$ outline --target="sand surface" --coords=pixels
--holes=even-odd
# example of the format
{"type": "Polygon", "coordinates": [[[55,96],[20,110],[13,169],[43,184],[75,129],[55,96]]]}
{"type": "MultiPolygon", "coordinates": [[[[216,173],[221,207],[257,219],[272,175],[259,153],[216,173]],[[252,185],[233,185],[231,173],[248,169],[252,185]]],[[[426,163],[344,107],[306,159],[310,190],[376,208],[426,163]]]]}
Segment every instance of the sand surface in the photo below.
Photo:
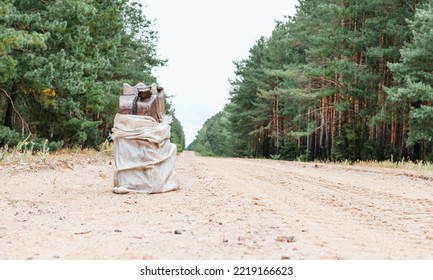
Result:
{"type": "Polygon", "coordinates": [[[322,259],[433,259],[433,173],[395,169],[266,160],[198,157],[191,152],[184,152],[177,158],[176,169],[181,181],[180,191],[152,195],[134,194],[116,195],[111,192],[114,160],[106,155],[53,155],[43,164],[0,164],[0,259],[85,259],[117,260],[132,259],[271,259],[313,260],[322,259]]]}

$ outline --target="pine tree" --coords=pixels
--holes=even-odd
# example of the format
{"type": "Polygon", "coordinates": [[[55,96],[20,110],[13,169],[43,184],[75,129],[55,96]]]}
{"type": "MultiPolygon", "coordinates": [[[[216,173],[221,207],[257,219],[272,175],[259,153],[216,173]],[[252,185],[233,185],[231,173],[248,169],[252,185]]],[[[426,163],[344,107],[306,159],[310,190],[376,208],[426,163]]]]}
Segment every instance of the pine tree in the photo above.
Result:
{"type": "Polygon", "coordinates": [[[235,155],[246,155],[260,157],[269,157],[273,154],[285,158],[299,157],[308,159],[359,160],[409,159],[425,158],[431,151],[431,131],[424,125],[430,122],[431,112],[429,69],[426,65],[432,65],[428,59],[420,59],[430,53],[427,29],[431,27],[427,16],[417,15],[417,23],[408,24],[408,19],[412,19],[416,10],[425,1],[413,0],[358,0],[354,1],[332,0],[302,0],[294,17],[283,23],[279,23],[269,39],[262,38],[252,47],[249,58],[236,63],[236,79],[232,82],[231,101],[228,107],[231,124],[229,129],[235,155]],[[405,42],[409,43],[400,51],[405,42]],[[411,29],[416,33],[412,36],[411,29]]]}
{"type": "Polygon", "coordinates": [[[195,139],[188,147],[189,150],[193,150],[197,152],[201,155],[208,156],[231,156],[232,154],[229,149],[230,147],[229,143],[230,139],[229,134],[229,124],[228,119],[229,113],[226,106],[221,112],[216,114],[210,118],[206,120],[202,127],[199,131],[195,139]]]}
{"type": "MultiPolygon", "coordinates": [[[[26,27],[40,20],[39,14],[27,14],[19,12],[14,5],[14,1],[5,1],[0,4],[0,88],[1,92],[0,94],[1,106],[0,111],[2,114],[1,118],[6,125],[12,127],[12,116],[14,109],[13,105],[17,98],[16,89],[18,87],[17,82],[23,70],[20,61],[20,56],[33,52],[35,50],[42,50],[46,49],[46,40],[48,36],[42,32],[28,31],[26,27]]],[[[25,122],[22,118],[20,125],[23,133],[27,133],[30,131],[25,131],[25,122]]]]}
{"type": "Polygon", "coordinates": [[[431,55],[433,51],[433,1],[429,0],[418,8],[414,17],[410,22],[410,28],[412,31],[412,38],[401,50],[401,57],[400,62],[389,64],[398,85],[388,89],[388,98],[390,102],[403,104],[407,104],[406,117],[409,123],[409,129],[406,145],[415,147],[413,159],[426,159],[427,155],[432,152],[433,134],[433,60],[431,55]]]}
{"type": "Polygon", "coordinates": [[[231,130],[233,138],[231,149],[235,155],[250,156],[257,156],[261,155],[265,139],[264,136],[264,129],[266,124],[256,110],[259,89],[264,86],[259,80],[263,73],[262,62],[264,58],[265,43],[265,38],[260,38],[250,50],[250,54],[248,58],[235,63],[236,71],[235,69],[236,78],[231,82],[232,86],[230,93],[231,106],[228,109],[230,113],[229,117],[231,125],[231,130]]]}
{"type": "Polygon", "coordinates": [[[0,19],[2,31],[0,38],[0,55],[0,61],[2,68],[0,84],[9,93],[11,100],[6,100],[4,124],[12,128],[20,128],[16,122],[17,114],[11,106],[20,111],[34,134],[54,140],[63,140],[67,146],[75,145],[97,147],[108,133],[117,108],[117,100],[123,81],[134,85],[138,82],[153,83],[156,79],[150,74],[153,68],[165,64],[156,55],[156,33],[152,30],[151,21],[146,18],[139,3],[125,0],[110,1],[104,0],[61,0],[39,1],[23,0],[17,1],[9,0],[0,6],[0,13],[6,15],[0,19]]]}

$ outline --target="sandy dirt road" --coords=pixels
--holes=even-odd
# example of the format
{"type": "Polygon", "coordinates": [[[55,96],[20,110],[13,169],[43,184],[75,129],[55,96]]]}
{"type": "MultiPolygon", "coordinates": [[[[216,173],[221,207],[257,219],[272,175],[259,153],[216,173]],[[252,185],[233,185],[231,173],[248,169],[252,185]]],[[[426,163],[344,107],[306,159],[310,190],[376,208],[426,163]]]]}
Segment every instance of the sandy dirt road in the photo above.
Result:
{"type": "Polygon", "coordinates": [[[180,191],[150,195],[134,194],[116,195],[111,192],[114,163],[111,157],[100,155],[52,156],[45,165],[0,165],[0,259],[186,259],[307,259],[433,259],[433,173],[392,169],[248,159],[209,158],[196,156],[190,152],[184,152],[177,158],[176,169],[182,183],[180,191]]]}

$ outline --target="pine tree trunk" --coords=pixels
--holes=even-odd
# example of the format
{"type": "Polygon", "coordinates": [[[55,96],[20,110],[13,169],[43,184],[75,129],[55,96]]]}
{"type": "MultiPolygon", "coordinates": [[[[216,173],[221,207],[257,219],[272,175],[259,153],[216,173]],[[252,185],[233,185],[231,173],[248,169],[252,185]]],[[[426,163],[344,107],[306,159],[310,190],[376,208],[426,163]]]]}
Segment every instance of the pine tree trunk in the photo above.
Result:
{"type": "Polygon", "coordinates": [[[273,128],[274,132],[273,133],[276,140],[275,144],[276,154],[280,153],[279,152],[279,133],[280,135],[279,126],[279,113],[278,115],[279,107],[279,97],[276,93],[273,98],[273,122],[274,126],[273,128]]]}

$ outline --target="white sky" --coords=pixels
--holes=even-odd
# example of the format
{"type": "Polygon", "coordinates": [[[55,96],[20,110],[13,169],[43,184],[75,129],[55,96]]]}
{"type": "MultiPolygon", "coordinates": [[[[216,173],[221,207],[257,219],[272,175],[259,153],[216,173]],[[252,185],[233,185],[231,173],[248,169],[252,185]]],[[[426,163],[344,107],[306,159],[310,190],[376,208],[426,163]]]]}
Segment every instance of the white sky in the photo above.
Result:
{"type": "Polygon", "coordinates": [[[168,60],[167,66],[156,70],[154,74],[158,79],[159,84],[163,86],[167,95],[174,95],[173,102],[177,117],[183,126],[186,138],[186,145],[191,143],[206,120],[223,109],[224,104],[228,103],[230,85],[229,78],[234,78],[234,66],[233,61],[239,61],[248,57],[250,49],[261,36],[269,37],[275,26],[275,20],[284,20],[284,15],[294,15],[297,0],[213,0],[209,1],[189,0],[176,1],[172,0],[140,0],[146,5],[145,14],[147,18],[156,20],[153,29],[158,32],[159,40],[157,50],[159,57],[168,60]]]}

